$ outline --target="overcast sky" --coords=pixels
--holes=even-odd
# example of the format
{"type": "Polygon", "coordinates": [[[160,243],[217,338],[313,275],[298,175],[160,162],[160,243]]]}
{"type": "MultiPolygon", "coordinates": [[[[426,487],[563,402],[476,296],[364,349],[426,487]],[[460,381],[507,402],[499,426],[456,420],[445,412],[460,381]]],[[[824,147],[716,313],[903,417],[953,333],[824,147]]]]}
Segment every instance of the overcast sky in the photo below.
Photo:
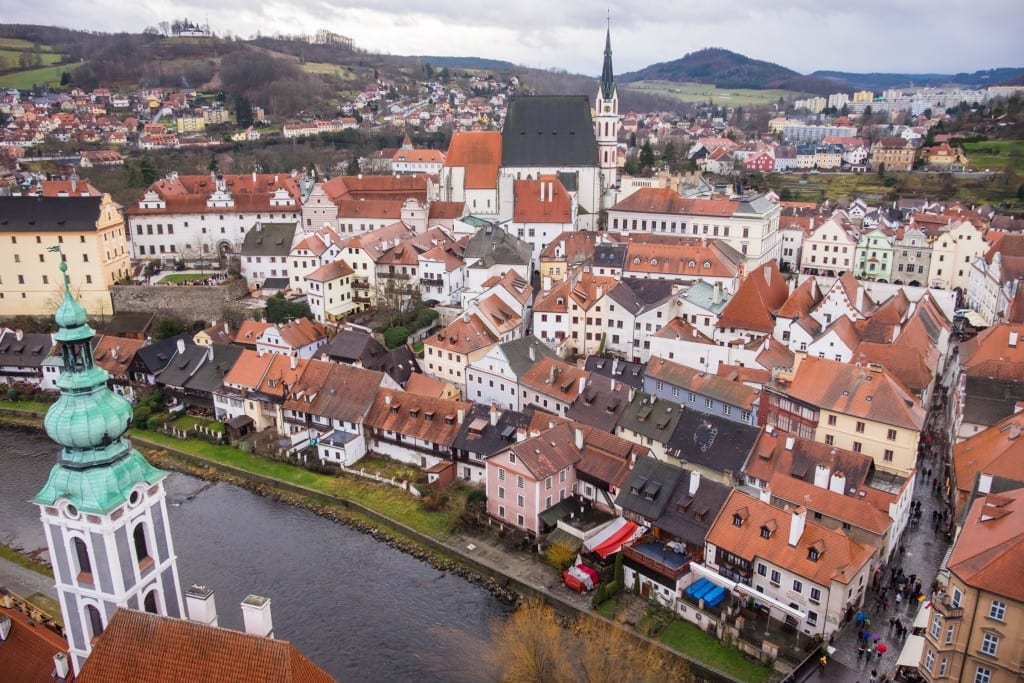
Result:
{"type": "Polygon", "coordinates": [[[705,47],[722,47],[806,73],[821,69],[863,72],[951,73],[999,67],[1024,67],[1024,0],[997,0],[740,0],[729,3],[689,0],[654,2],[647,0],[606,0],[605,4],[572,0],[430,0],[416,3],[409,0],[222,0],[215,4],[190,0],[98,0],[67,3],[62,1],[10,2],[0,21],[20,23],[53,24],[88,30],[141,32],[145,27],[181,18],[208,24],[217,35],[233,34],[245,38],[261,33],[312,33],[321,27],[352,38],[359,48],[393,54],[430,54],[489,57],[540,68],[560,68],[593,76],[600,74],[607,10],[611,14],[615,72],[624,73],[658,62],[669,61],[705,47]]]}

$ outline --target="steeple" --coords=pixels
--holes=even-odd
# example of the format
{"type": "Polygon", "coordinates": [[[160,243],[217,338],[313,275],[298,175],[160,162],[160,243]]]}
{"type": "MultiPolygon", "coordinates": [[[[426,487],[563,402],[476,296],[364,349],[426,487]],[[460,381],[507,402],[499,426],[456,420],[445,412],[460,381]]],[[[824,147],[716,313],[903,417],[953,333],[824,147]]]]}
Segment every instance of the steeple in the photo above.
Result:
{"type": "Polygon", "coordinates": [[[612,63],[612,53],[610,41],[610,13],[609,13],[603,65],[601,80],[601,88],[603,99],[612,99],[615,90],[614,75],[612,63]]]}
{"type": "MultiPolygon", "coordinates": [[[[162,481],[167,474],[149,464],[124,436],[132,419],[132,405],[107,387],[108,373],[94,363],[91,343],[95,333],[88,324],[85,309],[73,298],[66,262],[60,262],[65,292],[55,314],[64,368],[56,383],[62,395],[48,410],[43,424],[49,437],[61,447],[61,454],[47,481],[32,501],[40,508],[74,667],[77,674],[88,656],[94,639],[98,637],[118,607],[127,607],[169,616],[182,616],[183,606],[162,481]]],[[[59,245],[50,250],[60,253],[59,245]]]]}

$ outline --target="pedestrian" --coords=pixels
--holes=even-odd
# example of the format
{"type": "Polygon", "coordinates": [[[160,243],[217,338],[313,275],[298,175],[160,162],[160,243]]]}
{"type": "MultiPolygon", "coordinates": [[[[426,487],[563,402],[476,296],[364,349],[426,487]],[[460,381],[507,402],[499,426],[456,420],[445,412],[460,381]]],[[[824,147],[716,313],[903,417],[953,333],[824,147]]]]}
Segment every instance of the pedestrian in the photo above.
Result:
{"type": "Polygon", "coordinates": [[[872,670],[869,679],[869,683],[877,683],[878,679],[878,677],[877,670],[872,670]]]}
{"type": "Polygon", "coordinates": [[[887,611],[889,608],[889,603],[888,599],[883,596],[882,601],[882,606],[883,610],[887,611]]]}
{"type": "Polygon", "coordinates": [[[901,605],[902,601],[902,594],[901,592],[897,592],[895,596],[895,600],[896,608],[899,609],[901,605]]]}
{"type": "Polygon", "coordinates": [[[828,662],[827,656],[823,654],[819,659],[819,666],[820,670],[824,670],[828,662]]]}

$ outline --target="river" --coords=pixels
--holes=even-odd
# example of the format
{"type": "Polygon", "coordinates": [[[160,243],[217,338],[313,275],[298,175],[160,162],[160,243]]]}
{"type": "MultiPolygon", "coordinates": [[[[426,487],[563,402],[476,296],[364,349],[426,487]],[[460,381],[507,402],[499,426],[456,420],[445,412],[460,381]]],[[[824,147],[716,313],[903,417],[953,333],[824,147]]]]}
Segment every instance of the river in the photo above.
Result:
{"type": "MultiPolygon", "coordinates": [[[[455,575],[445,573],[343,525],[228,484],[212,484],[175,472],[164,480],[168,494],[169,514],[182,588],[197,582],[214,588],[220,626],[242,630],[240,602],[250,592],[271,598],[275,637],[290,641],[335,678],[345,681],[477,681],[486,676],[485,654],[491,622],[510,610],[483,589],[455,575]]],[[[40,489],[57,457],[57,447],[43,435],[0,429],[0,541],[48,559],[37,508],[27,501],[40,489]]]]}

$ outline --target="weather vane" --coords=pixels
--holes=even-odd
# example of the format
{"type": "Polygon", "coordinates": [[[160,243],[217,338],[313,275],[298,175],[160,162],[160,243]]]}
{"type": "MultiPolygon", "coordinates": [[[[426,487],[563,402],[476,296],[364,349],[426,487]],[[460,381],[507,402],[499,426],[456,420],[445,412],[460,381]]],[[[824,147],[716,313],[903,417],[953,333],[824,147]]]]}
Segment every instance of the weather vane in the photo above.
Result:
{"type": "Polygon", "coordinates": [[[66,292],[70,292],[70,281],[67,272],[67,265],[64,259],[60,244],[48,247],[48,251],[60,254],[61,260],[59,266],[63,276],[65,288],[66,292]]]}

